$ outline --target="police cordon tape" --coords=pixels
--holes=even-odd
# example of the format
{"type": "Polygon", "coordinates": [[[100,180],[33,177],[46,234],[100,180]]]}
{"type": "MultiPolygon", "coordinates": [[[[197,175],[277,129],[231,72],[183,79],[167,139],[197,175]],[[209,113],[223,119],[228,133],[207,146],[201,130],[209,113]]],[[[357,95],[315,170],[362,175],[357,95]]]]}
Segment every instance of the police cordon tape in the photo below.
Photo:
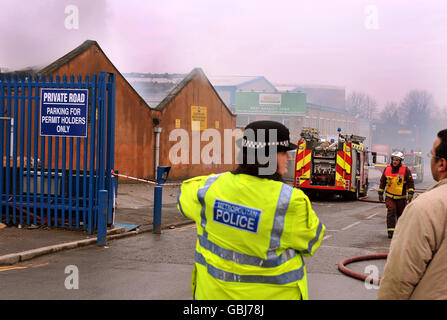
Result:
{"type": "Polygon", "coordinates": [[[159,184],[155,181],[139,178],[129,176],[117,173],[115,173],[112,169],[111,173],[115,176],[124,178],[128,179],[142,182],[155,185],[172,186],[179,186],[183,183],[182,182],[178,183],[167,183],[159,184]]]}
{"type": "MultiPolygon", "coordinates": [[[[382,203],[378,200],[376,200],[368,199],[368,196],[364,196],[366,197],[362,197],[358,198],[359,201],[375,203],[382,203]]],[[[414,192],[420,194],[418,193],[423,193],[428,189],[415,189],[414,192]]]]}
{"type": "MultiPolygon", "coordinates": [[[[139,178],[138,178],[117,173],[115,173],[114,170],[111,171],[112,175],[128,179],[138,181],[155,185],[157,185],[159,184],[155,181],[139,178]]],[[[181,183],[165,183],[161,185],[168,186],[179,186],[184,182],[179,182],[181,183]]],[[[361,201],[370,202],[378,202],[380,201],[374,200],[367,200],[367,197],[363,197],[358,199],[361,201]]],[[[415,192],[422,193],[426,191],[426,189],[416,189],[415,192]]]]}
{"type": "MultiPolygon", "coordinates": [[[[377,279],[369,276],[365,274],[355,272],[352,270],[346,267],[347,264],[360,261],[376,259],[386,259],[389,253],[383,253],[381,254],[374,254],[358,256],[343,259],[343,260],[338,263],[338,269],[343,273],[359,280],[366,281],[372,284],[379,284],[381,279],[377,279]]],[[[151,184],[158,185],[158,183],[154,181],[138,178],[116,173],[112,169],[112,175],[151,184]]],[[[380,201],[374,200],[368,200],[367,197],[362,197],[358,200],[368,202],[380,203],[380,201]]],[[[162,185],[180,186],[183,183],[167,183],[162,185]]],[[[424,189],[414,190],[417,192],[422,192],[427,191],[424,189]]]]}

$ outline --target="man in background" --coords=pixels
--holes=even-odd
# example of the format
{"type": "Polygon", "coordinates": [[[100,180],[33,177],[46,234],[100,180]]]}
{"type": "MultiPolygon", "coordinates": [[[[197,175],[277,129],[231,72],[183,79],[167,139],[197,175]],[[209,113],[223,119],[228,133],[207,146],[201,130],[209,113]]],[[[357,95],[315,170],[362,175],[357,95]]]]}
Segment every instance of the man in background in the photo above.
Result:
{"type": "Polygon", "coordinates": [[[429,154],[431,161],[431,168],[433,179],[438,182],[422,194],[406,207],[396,227],[396,232],[392,241],[383,276],[378,292],[377,299],[447,299],[447,170],[447,129],[439,132],[437,137],[429,154]]]}

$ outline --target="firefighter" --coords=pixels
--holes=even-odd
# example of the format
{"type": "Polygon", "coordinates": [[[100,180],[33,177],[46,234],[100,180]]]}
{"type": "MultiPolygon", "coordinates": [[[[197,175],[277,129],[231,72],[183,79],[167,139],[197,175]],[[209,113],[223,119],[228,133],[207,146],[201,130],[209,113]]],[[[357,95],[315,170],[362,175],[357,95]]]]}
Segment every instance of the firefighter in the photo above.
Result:
{"type": "Polygon", "coordinates": [[[272,121],[257,121],[248,125],[244,130],[244,136],[240,140],[243,158],[238,168],[234,171],[215,175],[201,176],[187,180],[182,184],[178,198],[178,209],[185,216],[195,221],[197,228],[197,239],[191,291],[193,297],[200,300],[205,299],[221,300],[234,299],[238,300],[279,299],[308,300],[308,294],[306,270],[302,256],[311,256],[321,244],[325,228],[316,215],[307,196],[303,192],[284,183],[281,177],[287,173],[287,160],[291,159],[287,151],[294,150],[298,147],[290,142],[289,130],[280,123],[272,121]],[[273,163],[273,170],[269,172],[267,168],[273,163]],[[267,156],[268,162],[260,161],[267,156]]]}
{"type": "Polygon", "coordinates": [[[387,226],[388,238],[392,239],[397,221],[401,215],[408,201],[411,202],[414,192],[414,183],[410,169],[403,164],[404,156],[402,152],[397,151],[392,153],[391,158],[391,164],[387,166],[382,175],[378,191],[380,203],[384,201],[384,191],[385,193],[385,202],[387,210],[387,221],[386,219],[387,226]]]}

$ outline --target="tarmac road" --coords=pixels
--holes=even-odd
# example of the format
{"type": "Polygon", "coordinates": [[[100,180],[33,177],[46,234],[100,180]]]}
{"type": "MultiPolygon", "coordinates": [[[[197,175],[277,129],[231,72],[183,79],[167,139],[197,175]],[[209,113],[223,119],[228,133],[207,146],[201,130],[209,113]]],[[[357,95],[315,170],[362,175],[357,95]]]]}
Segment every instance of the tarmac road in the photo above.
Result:
{"type": "MultiPolygon", "coordinates": [[[[47,255],[14,265],[0,266],[0,299],[141,299],[190,300],[190,275],[192,270],[196,231],[193,224],[171,230],[163,230],[162,235],[155,235],[149,232],[108,242],[107,247],[98,247],[94,245],[47,255]],[[76,266],[79,276],[79,289],[67,289],[65,285],[67,280],[74,275],[72,268],[66,270],[67,266],[76,266]]],[[[365,285],[362,281],[351,278],[338,271],[337,265],[343,258],[372,253],[387,253],[391,241],[387,238],[385,222],[386,211],[384,204],[353,201],[319,199],[312,202],[312,206],[327,228],[322,245],[313,257],[305,259],[308,277],[310,299],[351,300],[374,300],[378,290],[365,285]]],[[[119,222],[150,225],[152,198],[153,191],[149,185],[130,185],[120,185],[117,202],[120,209],[119,222]]],[[[54,230],[19,230],[15,228],[2,229],[3,237],[6,231],[34,240],[38,246],[45,245],[45,238],[41,239],[43,235],[64,233],[58,239],[86,237],[73,232],[54,230]]],[[[165,187],[163,191],[164,219],[166,225],[179,222],[175,204],[178,187],[165,187]]],[[[376,260],[350,264],[349,268],[357,272],[366,273],[373,268],[378,272],[374,276],[380,277],[386,260],[376,260]]],[[[369,192],[369,198],[377,199],[377,184],[380,174],[370,174],[372,185],[369,192]]],[[[416,189],[425,189],[434,183],[427,167],[423,183],[416,185],[416,189]]],[[[7,243],[23,243],[9,239],[7,243]]],[[[7,250],[18,250],[22,247],[14,247],[7,250]]]]}
{"type": "MultiPolygon", "coordinates": [[[[195,230],[191,225],[177,230],[166,230],[160,235],[148,233],[109,242],[106,247],[92,246],[62,252],[34,259],[27,263],[22,263],[14,266],[26,268],[0,271],[0,299],[98,299],[190,299],[190,276],[193,262],[195,239],[195,230]],[[67,289],[65,285],[67,277],[74,275],[73,271],[65,273],[67,266],[76,266],[78,273],[79,285],[78,289],[67,289]]],[[[68,282],[74,284],[73,280],[68,282]]]]}
{"type": "MultiPolygon", "coordinates": [[[[146,233],[131,237],[110,241],[106,247],[91,246],[75,249],[41,257],[0,270],[0,299],[96,299],[149,299],[172,300],[191,300],[190,281],[196,238],[196,230],[194,224],[182,227],[163,231],[161,235],[146,233]],[[75,266],[78,272],[79,288],[67,289],[66,284],[73,285],[75,273],[69,266],[75,266]]],[[[314,201],[312,206],[327,228],[322,245],[313,258],[305,258],[308,275],[310,299],[351,300],[375,300],[377,289],[367,289],[362,281],[350,278],[338,271],[337,264],[343,258],[363,254],[387,252],[390,241],[386,236],[385,211],[383,204],[336,200],[334,201],[314,201]]],[[[355,271],[364,272],[367,265],[374,264],[381,273],[385,261],[370,261],[366,263],[357,263],[350,266],[355,271]]]]}

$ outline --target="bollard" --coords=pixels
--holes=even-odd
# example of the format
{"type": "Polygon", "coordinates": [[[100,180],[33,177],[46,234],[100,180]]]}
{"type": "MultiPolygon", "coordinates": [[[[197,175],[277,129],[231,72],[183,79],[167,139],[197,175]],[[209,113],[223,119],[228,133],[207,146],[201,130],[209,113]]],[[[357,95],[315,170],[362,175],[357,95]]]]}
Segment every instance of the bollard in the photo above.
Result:
{"type": "Polygon", "coordinates": [[[154,207],[153,228],[153,233],[157,234],[161,234],[161,219],[162,199],[162,186],[157,184],[154,188],[154,207]]]}
{"type": "Polygon", "coordinates": [[[103,245],[106,243],[107,229],[107,223],[108,195],[108,191],[106,190],[100,190],[99,193],[98,217],[97,226],[97,244],[99,245],[103,245]]]}
{"type": "Polygon", "coordinates": [[[156,176],[157,184],[154,188],[154,203],[153,226],[153,233],[157,234],[161,234],[161,221],[162,199],[162,184],[166,182],[170,169],[170,167],[164,166],[157,166],[157,174],[156,176]]]}

